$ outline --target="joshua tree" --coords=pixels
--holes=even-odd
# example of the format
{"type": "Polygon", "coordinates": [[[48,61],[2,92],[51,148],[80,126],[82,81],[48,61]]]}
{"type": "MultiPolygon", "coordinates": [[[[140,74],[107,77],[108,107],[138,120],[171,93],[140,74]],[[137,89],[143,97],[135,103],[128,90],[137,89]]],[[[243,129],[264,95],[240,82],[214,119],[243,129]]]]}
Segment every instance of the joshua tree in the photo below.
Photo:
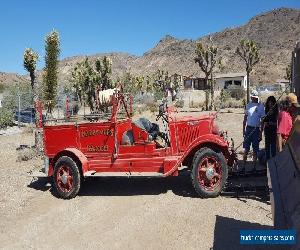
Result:
{"type": "Polygon", "coordinates": [[[213,75],[213,71],[218,61],[219,63],[220,61],[221,60],[217,58],[218,48],[212,45],[211,45],[206,48],[204,47],[202,43],[198,42],[200,43],[197,43],[195,52],[196,54],[195,63],[199,63],[198,64],[201,70],[205,75],[205,82],[206,86],[210,85],[211,103],[210,109],[214,109],[214,86],[213,75]],[[209,77],[211,77],[210,81],[209,82],[209,77]]]}
{"type": "Polygon", "coordinates": [[[98,74],[97,78],[99,82],[98,85],[101,85],[101,90],[104,90],[112,87],[111,79],[112,67],[112,61],[106,56],[104,56],[101,62],[100,58],[99,60],[98,58],[95,63],[96,71],[98,74]]]}
{"type": "Polygon", "coordinates": [[[84,79],[83,71],[83,67],[82,62],[77,62],[71,73],[71,78],[72,86],[74,90],[75,94],[79,100],[81,105],[83,104],[84,93],[83,90],[83,77],[84,79]]]}
{"type": "Polygon", "coordinates": [[[96,76],[95,72],[91,66],[88,60],[88,58],[87,58],[82,62],[80,62],[76,64],[71,73],[72,77],[73,87],[78,98],[79,98],[81,105],[87,102],[87,103],[92,111],[94,110],[94,102],[96,98],[96,90],[95,86],[97,83],[98,79],[96,76]]]}
{"type": "Polygon", "coordinates": [[[242,39],[240,42],[239,48],[238,46],[236,49],[236,54],[238,55],[244,60],[247,74],[247,103],[249,102],[250,98],[250,73],[252,72],[253,68],[253,66],[259,62],[259,50],[256,43],[252,40],[242,39]]]}
{"type": "Polygon", "coordinates": [[[24,57],[23,62],[24,67],[29,73],[31,81],[31,87],[34,95],[35,94],[36,94],[34,90],[35,90],[36,80],[35,69],[36,71],[36,66],[38,59],[39,55],[30,48],[27,48],[24,53],[24,57]]]}
{"type": "MultiPolygon", "coordinates": [[[[33,100],[35,109],[36,105],[39,100],[37,88],[35,70],[36,70],[36,66],[38,59],[38,54],[31,49],[32,48],[27,48],[24,53],[23,62],[24,67],[29,73],[31,81],[31,86],[33,94],[33,100]]],[[[35,145],[38,151],[41,152],[42,150],[42,134],[40,133],[36,130],[35,133],[35,145]]],[[[36,113],[35,119],[36,117],[36,125],[39,125],[40,117],[40,113],[36,110],[35,115],[36,113]]]]}
{"type": "Polygon", "coordinates": [[[144,76],[136,76],[134,80],[135,90],[137,92],[143,93],[144,87],[144,76]]]}
{"type": "Polygon", "coordinates": [[[45,52],[46,50],[45,59],[45,65],[43,77],[44,89],[44,99],[46,100],[47,112],[52,113],[52,110],[55,104],[56,94],[57,96],[58,70],[58,59],[60,52],[60,47],[59,34],[57,31],[53,31],[47,35],[45,39],[45,52]]]}
{"type": "Polygon", "coordinates": [[[124,86],[122,87],[124,87],[124,91],[129,93],[133,92],[134,86],[133,87],[133,82],[134,76],[129,72],[125,72],[125,74],[121,77],[121,81],[124,86]]]}
{"type": "Polygon", "coordinates": [[[151,76],[147,75],[146,77],[145,84],[145,89],[147,93],[149,93],[153,92],[153,84],[151,76]]]}

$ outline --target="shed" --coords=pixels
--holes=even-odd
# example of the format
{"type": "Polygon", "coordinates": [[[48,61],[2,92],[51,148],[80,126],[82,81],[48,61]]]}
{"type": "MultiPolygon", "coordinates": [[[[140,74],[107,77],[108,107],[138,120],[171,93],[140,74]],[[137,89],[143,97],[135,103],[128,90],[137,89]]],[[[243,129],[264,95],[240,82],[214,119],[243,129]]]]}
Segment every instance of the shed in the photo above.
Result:
{"type": "Polygon", "coordinates": [[[236,86],[241,87],[244,89],[248,88],[247,87],[247,76],[246,72],[241,72],[237,73],[233,73],[221,74],[216,74],[215,78],[216,82],[215,88],[218,90],[225,89],[226,89],[230,86],[236,86]]]}

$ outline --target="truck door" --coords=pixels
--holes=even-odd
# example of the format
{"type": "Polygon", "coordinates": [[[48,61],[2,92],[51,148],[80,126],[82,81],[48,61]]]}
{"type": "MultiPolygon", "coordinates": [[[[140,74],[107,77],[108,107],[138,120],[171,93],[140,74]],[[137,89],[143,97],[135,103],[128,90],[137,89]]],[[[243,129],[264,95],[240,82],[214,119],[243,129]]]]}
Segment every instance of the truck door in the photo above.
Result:
{"type": "Polygon", "coordinates": [[[78,134],[79,143],[81,150],[88,158],[92,159],[101,157],[102,158],[109,157],[113,154],[114,148],[114,128],[113,124],[106,122],[108,123],[94,123],[80,124],[78,130],[79,136],[78,134]]]}

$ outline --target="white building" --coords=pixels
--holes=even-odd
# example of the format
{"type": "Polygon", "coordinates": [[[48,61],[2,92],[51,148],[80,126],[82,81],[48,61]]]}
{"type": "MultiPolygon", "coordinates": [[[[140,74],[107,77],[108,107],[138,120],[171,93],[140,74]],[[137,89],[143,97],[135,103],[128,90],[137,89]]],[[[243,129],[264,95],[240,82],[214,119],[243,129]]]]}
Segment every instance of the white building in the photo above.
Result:
{"type": "Polygon", "coordinates": [[[239,86],[245,89],[247,89],[247,74],[244,72],[240,73],[234,73],[220,74],[216,74],[214,78],[215,78],[216,82],[215,89],[217,90],[226,89],[230,86],[239,86]]]}

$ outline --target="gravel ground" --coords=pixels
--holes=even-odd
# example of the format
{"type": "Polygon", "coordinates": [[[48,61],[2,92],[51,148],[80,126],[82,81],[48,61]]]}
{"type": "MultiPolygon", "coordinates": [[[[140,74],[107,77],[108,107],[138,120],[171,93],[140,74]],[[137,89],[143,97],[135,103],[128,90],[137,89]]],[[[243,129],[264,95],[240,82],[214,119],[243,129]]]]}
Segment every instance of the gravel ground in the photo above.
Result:
{"type": "MultiPolygon", "coordinates": [[[[26,176],[27,172],[38,167],[42,163],[42,159],[32,159],[27,161],[17,162],[18,156],[16,149],[21,144],[32,145],[34,141],[33,136],[27,132],[21,132],[0,136],[1,167],[0,178],[0,234],[1,248],[8,249],[30,248],[37,249],[80,249],[84,248],[91,249],[210,249],[244,249],[239,244],[239,229],[269,229],[272,224],[269,201],[265,196],[256,194],[249,196],[234,198],[224,195],[214,199],[201,199],[197,198],[186,175],[164,179],[87,179],[77,198],[70,200],[62,200],[57,198],[52,194],[51,185],[42,180],[33,181],[26,176]]],[[[219,113],[218,121],[222,129],[227,129],[237,142],[242,140],[241,135],[242,112],[238,110],[233,113],[219,113]]]]}

